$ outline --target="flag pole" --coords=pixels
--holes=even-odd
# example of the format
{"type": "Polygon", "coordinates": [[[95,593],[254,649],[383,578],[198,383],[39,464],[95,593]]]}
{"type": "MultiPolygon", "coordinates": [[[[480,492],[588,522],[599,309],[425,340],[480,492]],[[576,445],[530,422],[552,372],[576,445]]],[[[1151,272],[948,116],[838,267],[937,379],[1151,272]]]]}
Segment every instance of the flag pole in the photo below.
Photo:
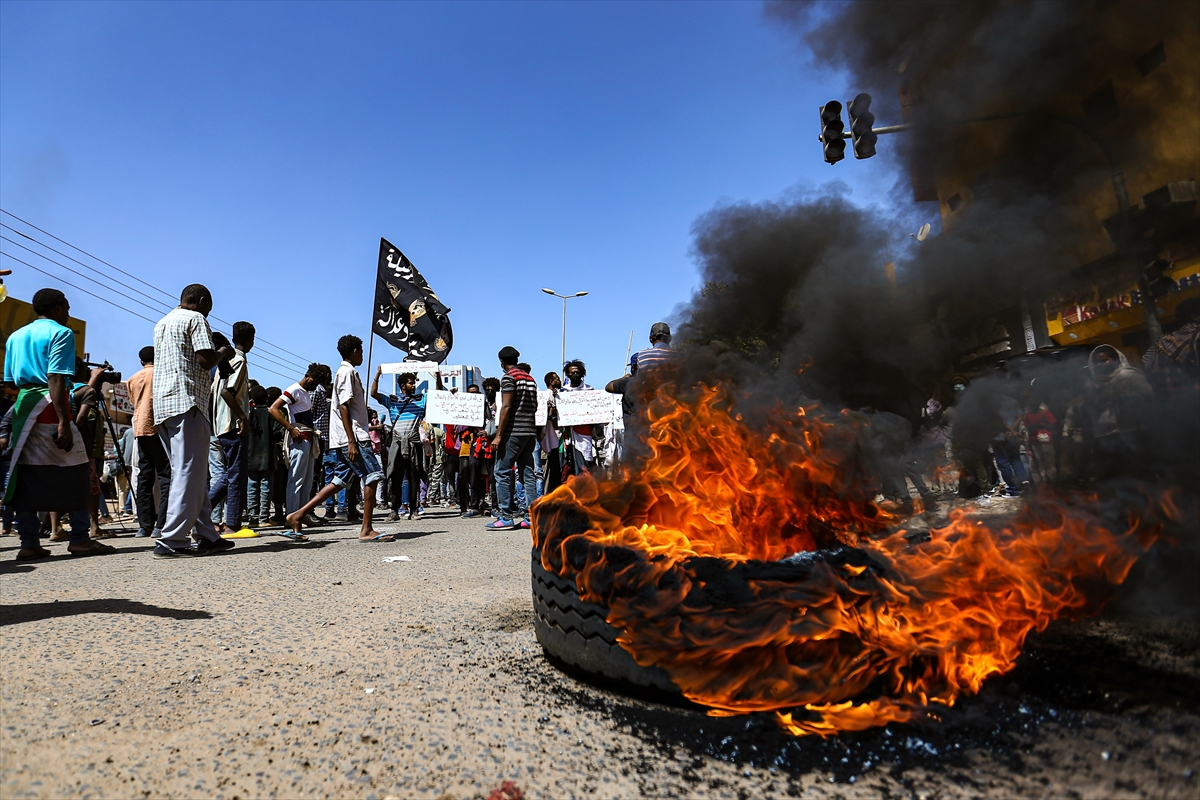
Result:
{"type": "MultiPolygon", "coordinates": [[[[627,348],[627,352],[624,365],[623,366],[623,370],[628,370],[629,364],[629,360],[631,355],[632,341],[634,333],[634,330],[631,329],[629,341],[627,348]]],[[[625,375],[625,372],[621,373],[625,375]]]]}
{"type": "Polygon", "coordinates": [[[374,334],[373,333],[373,322],[372,324],[372,330],[369,334],[368,355],[366,375],[367,375],[368,384],[371,379],[371,373],[370,368],[372,364],[374,334]]]}

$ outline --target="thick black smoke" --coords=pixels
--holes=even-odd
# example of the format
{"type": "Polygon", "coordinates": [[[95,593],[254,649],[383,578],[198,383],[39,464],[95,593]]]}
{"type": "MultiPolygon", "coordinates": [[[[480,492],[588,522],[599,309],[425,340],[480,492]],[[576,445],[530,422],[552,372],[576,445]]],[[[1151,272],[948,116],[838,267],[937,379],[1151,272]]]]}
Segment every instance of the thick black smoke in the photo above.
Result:
{"type": "Polygon", "coordinates": [[[834,186],[826,186],[819,193],[782,203],[741,204],[719,207],[700,218],[695,225],[694,254],[701,264],[703,285],[680,332],[683,344],[721,343],[746,361],[772,372],[801,375],[806,395],[841,404],[887,408],[923,401],[921,384],[934,380],[948,356],[944,342],[922,318],[922,301],[889,285],[884,270],[892,220],[876,211],[855,206],[834,186]]]}
{"type": "MultiPolygon", "coordinates": [[[[1137,119],[1096,102],[1093,94],[1108,77],[1128,69],[1166,20],[1197,17],[1196,43],[1200,46],[1200,13],[1177,3],[1138,3],[1136,13],[1109,14],[1111,4],[1087,0],[943,2],[939,0],[767,3],[767,16],[795,32],[814,63],[839,70],[828,96],[845,100],[863,91],[873,94],[877,125],[914,122],[915,133],[879,137],[880,158],[865,164],[892,166],[897,181],[886,206],[858,207],[836,183],[783,201],[720,205],[696,220],[693,234],[702,287],[684,310],[676,344],[687,352],[675,381],[683,388],[717,379],[740,386],[738,412],[754,425],[756,396],[764,406],[822,400],[831,415],[844,408],[861,410],[840,418],[871,422],[863,443],[872,488],[885,489],[901,464],[929,456],[898,445],[939,382],[946,391],[963,327],[1018,303],[1030,288],[1113,250],[1100,221],[1117,211],[1104,151],[1074,127],[1031,116],[969,129],[955,123],[973,116],[1051,111],[1085,126],[1106,142],[1109,155],[1123,163],[1191,162],[1163,145],[1164,138],[1136,132],[1137,119]],[[920,245],[906,238],[915,207],[913,187],[935,173],[962,176],[960,203],[942,234],[920,245]],[[894,262],[894,282],[884,275],[887,262],[894,262]]],[[[1180,564],[1196,565],[1195,497],[1200,496],[1200,434],[1193,396],[1155,399],[1125,474],[1097,474],[1087,463],[1067,465],[1075,488],[1085,483],[1112,500],[1114,519],[1129,511],[1123,498],[1150,496],[1145,486],[1181,486],[1192,500],[1190,521],[1181,528],[1180,564]]],[[[958,403],[953,419],[955,451],[981,453],[1004,431],[1002,404],[1030,412],[1047,405],[1061,433],[1064,419],[1088,392],[1087,351],[1052,360],[1014,360],[975,380],[964,395],[942,394],[945,404],[958,403]]],[[[1142,99],[1157,94],[1163,108],[1199,108],[1196,76],[1173,68],[1140,87],[1142,99]]],[[[1143,568],[1171,592],[1183,584],[1171,557],[1156,553],[1143,568]]],[[[1195,60],[1194,53],[1173,50],[1168,57],[1195,60]]],[[[850,158],[837,168],[864,167],[850,158]]],[[[1087,443],[1074,456],[1086,462],[1087,443]]],[[[940,213],[931,203],[924,216],[940,213]]]]}

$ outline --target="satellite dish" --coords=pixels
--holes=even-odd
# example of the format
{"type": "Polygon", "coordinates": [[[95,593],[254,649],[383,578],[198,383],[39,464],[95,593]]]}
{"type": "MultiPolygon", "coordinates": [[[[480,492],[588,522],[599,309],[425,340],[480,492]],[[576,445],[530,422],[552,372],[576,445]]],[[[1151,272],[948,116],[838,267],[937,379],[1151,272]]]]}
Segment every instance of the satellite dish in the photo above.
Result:
{"type": "Polygon", "coordinates": [[[929,223],[925,223],[920,228],[915,238],[920,242],[925,242],[928,238],[930,233],[931,227],[929,223]]]}

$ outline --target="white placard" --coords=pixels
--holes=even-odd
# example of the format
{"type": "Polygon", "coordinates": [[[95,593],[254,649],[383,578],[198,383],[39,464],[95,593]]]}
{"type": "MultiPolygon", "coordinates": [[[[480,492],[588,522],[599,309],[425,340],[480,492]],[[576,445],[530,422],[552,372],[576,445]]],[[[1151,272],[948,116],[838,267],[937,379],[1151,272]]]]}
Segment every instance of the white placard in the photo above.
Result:
{"type": "Polygon", "coordinates": [[[623,396],[620,394],[610,394],[613,410],[612,408],[614,429],[622,431],[625,429],[623,411],[623,396]]]}
{"type": "Polygon", "coordinates": [[[560,391],[557,399],[558,423],[560,427],[594,424],[610,424],[613,420],[612,405],[609,393],[597,390],[585,390],[583,391],[560,391]]]}
{"type": "Polygon", "coordinates": [[[481,393],[452,392],[440,390],[427,391],[426,421],[435,425],[462,425],[472,427],[481,427],[484,423],[484,406],[485,396],[481,393]]]}
{"type": "Polygon", "coordinates": [[[440,365],[435,362],[392,362],[379,365],[383,374],[399,374],[408,372],[417,373],[422,372],[437,373],[440,365]]]}
{"type": "Polygon", "coordinates": [[[112,404],[113,410],[132,415],[135,412],[128,393],[127,384],[123,383],[112,385],[112,404]]]}
{"type": "Polygon", "coordinates": [[[552,394],[551,390],[539,390],[537,393],[537,406],[535,414],[535,425],[539,426],[544,426],[548,420],[548,403],[552,394]]]}

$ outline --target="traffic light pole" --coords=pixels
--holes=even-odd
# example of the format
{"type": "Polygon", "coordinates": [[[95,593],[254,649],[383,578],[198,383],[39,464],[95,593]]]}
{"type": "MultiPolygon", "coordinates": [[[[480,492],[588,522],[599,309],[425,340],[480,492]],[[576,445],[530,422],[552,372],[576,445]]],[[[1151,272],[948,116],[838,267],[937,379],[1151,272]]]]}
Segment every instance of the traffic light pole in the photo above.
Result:
{"type": "MultiPolygon", "coordinates": [[[[1145,254],[1134,252],[1131,231],[1131,205],[1124,176],[1105,142],[1089,128],[1075,121],[1051,112],[1029,111],[980,116],[940,124],[961,125],[1025,118],[1044,118],[1070,126],[1094,142],[1100,150],[1109,168],[1110,177],[1118,205],[1120,218],[1120,228],[1117,238],[1117,252],[1134,263],[1148,335],[1152,344],[1163,335],[1161,323],[1158,317],[1155,300],[1150,291],[1149,284],[1142,264],[1145,254]]],[[[916,129],[924,126],[910,123],[871,129],[876,134],[890,134],[916,129]]],[[[841,135],[847,139],[853,137],[849,131],[841,135]]]]}

